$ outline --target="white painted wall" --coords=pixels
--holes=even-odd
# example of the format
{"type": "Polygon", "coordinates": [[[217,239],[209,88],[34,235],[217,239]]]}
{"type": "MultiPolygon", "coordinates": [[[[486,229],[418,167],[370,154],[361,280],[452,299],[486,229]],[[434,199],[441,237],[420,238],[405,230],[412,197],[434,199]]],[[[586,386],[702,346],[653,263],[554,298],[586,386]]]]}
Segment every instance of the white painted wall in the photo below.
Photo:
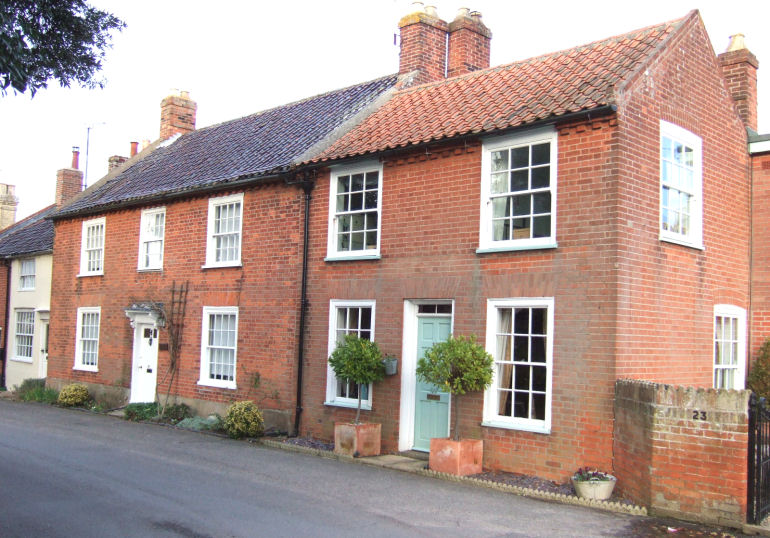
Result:
{"type": "Polygon", "coordinates": [[[46,254],[35,256],[36,262],[35,286],[34,290],[20,290],[20,259],[13,259],[11,266],[10,304],[8,331],[6,345],[7,352],[6,371],[6,385],[10,390],[21,384],[24,379],[41,377],[41,365],[41,351],[43,347],[43,325],[49,318],[52,264],[52,255],[46,254]],[[30,309],[35,310],[32,361],[16,358],[16,313],[17,309],[30,309]]]}

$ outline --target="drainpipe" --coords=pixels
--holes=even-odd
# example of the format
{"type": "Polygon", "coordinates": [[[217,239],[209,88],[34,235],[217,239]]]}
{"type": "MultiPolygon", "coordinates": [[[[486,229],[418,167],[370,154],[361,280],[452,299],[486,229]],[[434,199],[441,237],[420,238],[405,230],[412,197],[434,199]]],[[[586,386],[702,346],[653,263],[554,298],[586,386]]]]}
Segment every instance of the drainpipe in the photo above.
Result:
{"type": "Polygon", "coordinates": [[[5,306],[6,314],[6,320],[2,335],[2,353],[0,353],[0,388],[5,388],[7,355],[8,333],[10,321],[10,302],[11,280],[11,262],[6,259],[2,262],[6,269],[7,273],[6,292],[6,302],[5,306]]]}
{"type": "Polygon", "coordinates": [[[305,320],[308,303],[307,296],[308,251],[309,233],[309,215],[311,198],[311,192],[314,186],[312,181],[306,180],[302,182],[302,186],[304,193],[304,221],[301,288],[299,332],[298,338],[297,371],[297,385],[295,419],[293,436],[297,436],[299,432],[302,408],[302,394],[304,351],[305,320]]]}

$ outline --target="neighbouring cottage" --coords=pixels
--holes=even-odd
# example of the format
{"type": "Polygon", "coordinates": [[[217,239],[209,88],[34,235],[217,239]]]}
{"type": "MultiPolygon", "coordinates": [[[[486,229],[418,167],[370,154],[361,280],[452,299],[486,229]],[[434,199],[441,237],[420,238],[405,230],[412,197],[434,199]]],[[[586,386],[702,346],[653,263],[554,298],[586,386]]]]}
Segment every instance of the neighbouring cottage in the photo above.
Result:
{"type": "Polygon", "coordinates": [[[24,380],[46,378],[49,337],[49,309],[51,292],[52,258],[54,235],[54,225],[48,218],[64,203],[82,190],[83,173],[79,169],[79,148],[73,148],[71,167],[57,170],[55,203],[0,231],[0,256],[4,261],[7,281],[3,284],[8,296],[3,303],[3,312],[8,314],[7,322],[3,324],[4,350],[4,384],[0,384],[9,388],[20,386],[24,380]]]}
{"type": "Polygon", "coordinates": [[[302,215],[310,177],[291,168],[324,148],[395,86],[398,77],[389,76],[195,131],[196,105],[185,91],[162,100],[160,139],[124,162],[53,215],[55,230],[52,314],[48,383],[56,388],[72,381],[84,382],[103,399],[114,403],[151,401],[170,395],[173,401],[190,403],[199,413],[220,412],[233,400],[256,399],[265,410],[267,424],[282,431],[290,430],[295,404],[303,229],[302,215]]]}
{"type": "MultiPolygon", "coordinates": [[[[56,386],[76,380],[107,390],[118,400],[147,401],[167,393],[204,413],[237,399],[254,399],[267,410],[274,428],[330,440],[334,421],[351,419],[358,396],[355,385],[336,379],[326,360],[340,337],[351,332],[377,341],[385,353],[398,356],[398,373],[362,391],[367,420],[381,422],[385,451],[426,450],[429,439],[449,432],[449,396],[417,382],[416,360],[427,347],[451,334],[476,334],[496,360],[493,384],[487,392],[464,398],[462,432],[485,441],[485,467],[565,480],[580,465],[614,469],[616,381],[626,379],[717,389],[743,389],[748,358],[748,322],[761,318],[750,296],[763,274],[750,271],[752,216],[756,243],[761,215],[751,194],[752,178],[768,180],[768,138],[756,135],[756,60],[737,37],[728,52],[715,57],[699,13],[575,48],[490,68],[491,33],[478,13],[461,10],[449,24],[426,7],[401,19],[400,73],[195,132],[193,103],[185,95],[165,99],[160,140],[121,166],[55,214],[54,281],[49,382],[56,386]],[[182,118],[182,129],[166,128],[169,118],[182,118]]],[[[752,331],[752,350],[763,337],[759,329],[752,331]]]]}

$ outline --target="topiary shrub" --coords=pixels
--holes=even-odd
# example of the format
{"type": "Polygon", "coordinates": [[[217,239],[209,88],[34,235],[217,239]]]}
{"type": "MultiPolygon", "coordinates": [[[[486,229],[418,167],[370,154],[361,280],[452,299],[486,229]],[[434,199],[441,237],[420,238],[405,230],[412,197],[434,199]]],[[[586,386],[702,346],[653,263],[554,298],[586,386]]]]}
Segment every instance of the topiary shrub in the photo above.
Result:
{"type": "Polygon", "coordinates": [[[476,342],[475,336],[468,337],[460,336],[456,338],[450,335],[446,341],[436,343],[419,359],[416,371],[418,377],[423,381],[437,386],[439,389],[450,393],[454,402],[453,424],[454,440],[459,440],[458,422],[459,414],[459,396],[469,392],[482,391],[489,387],[492,381],[493,366],[493,358],[481,345],[476,342]]]}
{"type": "Polygon", "coordinates": [[[770,398],[770,338],[763,342],[758,351],[755,361],[752,363],[750,372],[747,378],[747,386],[760,397],[770,398]]]}
{"type": "Polygon", "coordinates": [[[245,437],[258,437],[264,434],[264,423],[262,414],[254,402],[250,401],[235,402],[228,407],[223,424],[223,428],[228,435],[232,438],[237,439],[245,437]]]}
{"type": "Polygon", "coordinates": [[[66,407],[80,407],[85,405],[89,401],[90,397],[87,387],[81,384],[70,384],[62,388],[57,399],[57,404],[66,407]]]}
{"type": "Polygon", "coordinates": [[[347,334],[342,341],[338,342],[337,346],[329,358],[329,363],[334,372],[337,379],[355,383],[357,385],[358,401],[355,424],[359,424],[362,392],[362,386],[382,379],[385,375],[385,368],[381,352],[376,342],[361,338],[354,334],[347,334]]]}

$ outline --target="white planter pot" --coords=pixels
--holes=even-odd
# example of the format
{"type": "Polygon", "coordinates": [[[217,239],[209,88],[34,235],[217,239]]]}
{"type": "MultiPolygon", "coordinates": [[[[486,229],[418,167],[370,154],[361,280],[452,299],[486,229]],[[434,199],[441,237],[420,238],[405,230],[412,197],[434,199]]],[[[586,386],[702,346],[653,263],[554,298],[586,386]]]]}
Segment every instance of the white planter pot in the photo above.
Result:
{"type": "Polygon", "coordinates": [[[610,498],[614,489],[617,479],[611,476],[609,480],[579,481],[572,479],[573,486],[578,496],[582,498],[600,500],[605,500],[610,498]]]}

